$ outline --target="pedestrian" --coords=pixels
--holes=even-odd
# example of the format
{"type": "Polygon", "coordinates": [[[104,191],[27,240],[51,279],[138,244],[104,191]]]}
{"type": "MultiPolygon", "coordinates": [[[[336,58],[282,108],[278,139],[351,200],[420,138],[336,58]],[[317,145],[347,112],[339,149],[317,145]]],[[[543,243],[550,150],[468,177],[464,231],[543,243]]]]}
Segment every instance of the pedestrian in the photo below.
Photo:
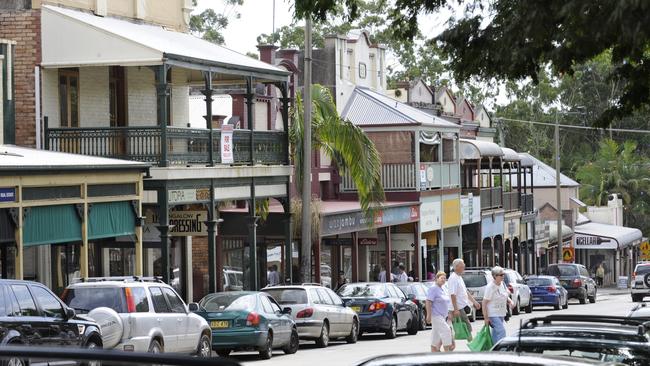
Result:
{"type": "MultiPolygon", "coordinates": [[[[387,282],[387,272],[385,266],[382,265],[382,269],[378,276],[378,281],[381,282],[387,282]]],[[[390,281],[388,282],[393,282],[395,277],[392,273],[389,272],[390,277],[389,278],[390,281]]]]}
{"type": "Polygon", "coordinates": [[[509,297],[508,291],[503,284],[503,280],[505,275],[505,271],[502,267],[496,266],[492,270],[493,281],[487,285],[483,299],[483,315],[485,320],[485,324],[491,327],[491,333],[493,344],[495,344],[500,340],[505,337],[506,333],[505,328],[505,318],[507,314],[507,306],[513,308],[514,304],[509,297]]]}
{"type": "Polygon", "coordinates": [[[602,287],[604,279],[605,271],[603,263],[601,262],[597,268],[596,271],[596,281],[598,286],[602,287]]]}
{"type": "Polygon", "coordinates": [[[408,278],[409,278],[405,270],[405,269],[404,265],[400,264],[398,267],[399,271],[399,274],[395,277],[396,282],[400,283],[404,283],[408,282],[408,278]]]}
{"type": "Polygon", "coordinates": [[[398,276],[400,273],[399,266],[402,264],[399,262],[395,261],[393,264],[393,266],[391,272],[393,275],[398,276]]]}
{"type": "Polygon", "coordinates": [[[280,284],[280,279],[279,274],[277,271],[278,267],[275,264],[270,267],[270,271],[268,272],[267,277],[268,286],[276,286],[280,284]]]}
{"type": "Polygon", "coordinates": [[[462,277],[465,269],[465,264],[463,260],[457,257],[452,263],[452,267],[453,271],[449,277],[448,286],[450,296],[453,308],[453,318],[459,317],[466,323],[470,334],[468,340],[468,342],[472,340],[472,327],[468,317],[467,313],[471,311],[470,305],[473,305],[477,310],[481,308],[481,306],[468,291],[462,277]]]}
{"type": "Polygon", "coordinates": [[[345,272],[343,271],[339,271],[338,283],[335,291],[338,292],[338,290],[346,284],[349,282],[345,276],[345,272]]]}
{"type": "Polygon", "coordinates": [[[435,269],[435,268],[430,262],[427,266],[427,281],[431,281],[435,280],[435,274],[436,276],[435,269]]]}
{"type": "Polygon", "coordinates": [[[427,290],[426,309],[427,318],[426,322],[431,324],[431,352],[440,352],[443,347],[446,352],[454,351],[455,345],[450,320],[452,315],[449,310],[451,305],[450,297],[444,289],[444,285],[446,281],[446,276],[445,272],[441,271],[436,274],[435,280],[435,284],[427,290]]]}

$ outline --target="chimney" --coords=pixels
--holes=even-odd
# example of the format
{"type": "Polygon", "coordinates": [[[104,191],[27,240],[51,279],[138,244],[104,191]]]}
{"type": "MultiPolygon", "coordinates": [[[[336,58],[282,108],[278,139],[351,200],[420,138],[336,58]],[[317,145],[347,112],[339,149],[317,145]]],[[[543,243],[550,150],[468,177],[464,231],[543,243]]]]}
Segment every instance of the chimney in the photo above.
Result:
{"type": "Polygon", "coordinates": [[[257,46],[257,47],[260,53],[260,60],[269,64],[274,65],[275,65],[275,54],[278,47],[274,45],[265,44],[263,45],[261,44],[257,46]]]}

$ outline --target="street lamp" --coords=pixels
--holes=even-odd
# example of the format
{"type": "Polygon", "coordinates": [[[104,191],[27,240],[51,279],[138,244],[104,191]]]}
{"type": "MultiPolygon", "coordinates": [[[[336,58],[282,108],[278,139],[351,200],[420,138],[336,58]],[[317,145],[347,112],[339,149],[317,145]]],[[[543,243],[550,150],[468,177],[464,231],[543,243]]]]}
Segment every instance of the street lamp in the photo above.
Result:
{"type": "Polygon", "coordinates": [[[578,106],[574,108],[578,111],[568,111],[564,112],[556,111],[555,116],[555,129],[554,133],[555,143],[555,158],[556,180],[556,203],[558,215],[557,218],[557,237],[558,243],[557,256],[557,261],[559,264],[563,256],[563,239],[562,230],[563,220],[561,200],[561,188],[560,157],[559,130],[559,115],[584,115],[585,106],[578,106]]]}

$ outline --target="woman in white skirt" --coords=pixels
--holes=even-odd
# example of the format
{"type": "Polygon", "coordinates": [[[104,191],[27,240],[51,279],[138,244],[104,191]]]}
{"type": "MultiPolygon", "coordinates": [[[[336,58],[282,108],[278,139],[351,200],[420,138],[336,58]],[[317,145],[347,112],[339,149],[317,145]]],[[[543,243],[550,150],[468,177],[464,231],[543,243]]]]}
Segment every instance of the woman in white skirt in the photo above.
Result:
{"type": "Polygon", "coordinates": [[[426,308],[427,314],[427,323],[431,323],[432,328],[431,333],[431,352],[439,352],[443,349],[448,352],[455,350],[455,345],[451,325],[448,321],[449,319],[450,297],[443,287],[446,281],[446,273],[441,271],[436,274],[436,278],[434,286],[430,287],[427,292],[426,308]]]}

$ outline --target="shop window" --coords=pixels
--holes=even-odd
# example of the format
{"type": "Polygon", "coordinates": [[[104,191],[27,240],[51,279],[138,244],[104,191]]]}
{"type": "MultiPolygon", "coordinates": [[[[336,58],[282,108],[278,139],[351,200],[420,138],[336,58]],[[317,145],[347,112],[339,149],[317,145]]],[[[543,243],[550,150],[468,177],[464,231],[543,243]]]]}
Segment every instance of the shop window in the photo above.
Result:
{"type": "Polygon", "coordinates": [[[59,93],[60,115],[60,122],[62,127],[79,127],[79,68],[72,68],[68,69],[59,69],[59,93]]]}
{"type": "Polygon", "coordinates": [[[64,244],[60,245],[51,245],[52,261],[51,275],[52,281],[52,289],[56,294],[61,294],[66,287],[76,278],[80,278],[80,258],[79,254],[80,250],[80,244],[64,244]]]}
{"type": "Polygon", "coordinates": [[[439,144],[424,144],[420,143],[420,162],[440,162],[439,144]]]}

